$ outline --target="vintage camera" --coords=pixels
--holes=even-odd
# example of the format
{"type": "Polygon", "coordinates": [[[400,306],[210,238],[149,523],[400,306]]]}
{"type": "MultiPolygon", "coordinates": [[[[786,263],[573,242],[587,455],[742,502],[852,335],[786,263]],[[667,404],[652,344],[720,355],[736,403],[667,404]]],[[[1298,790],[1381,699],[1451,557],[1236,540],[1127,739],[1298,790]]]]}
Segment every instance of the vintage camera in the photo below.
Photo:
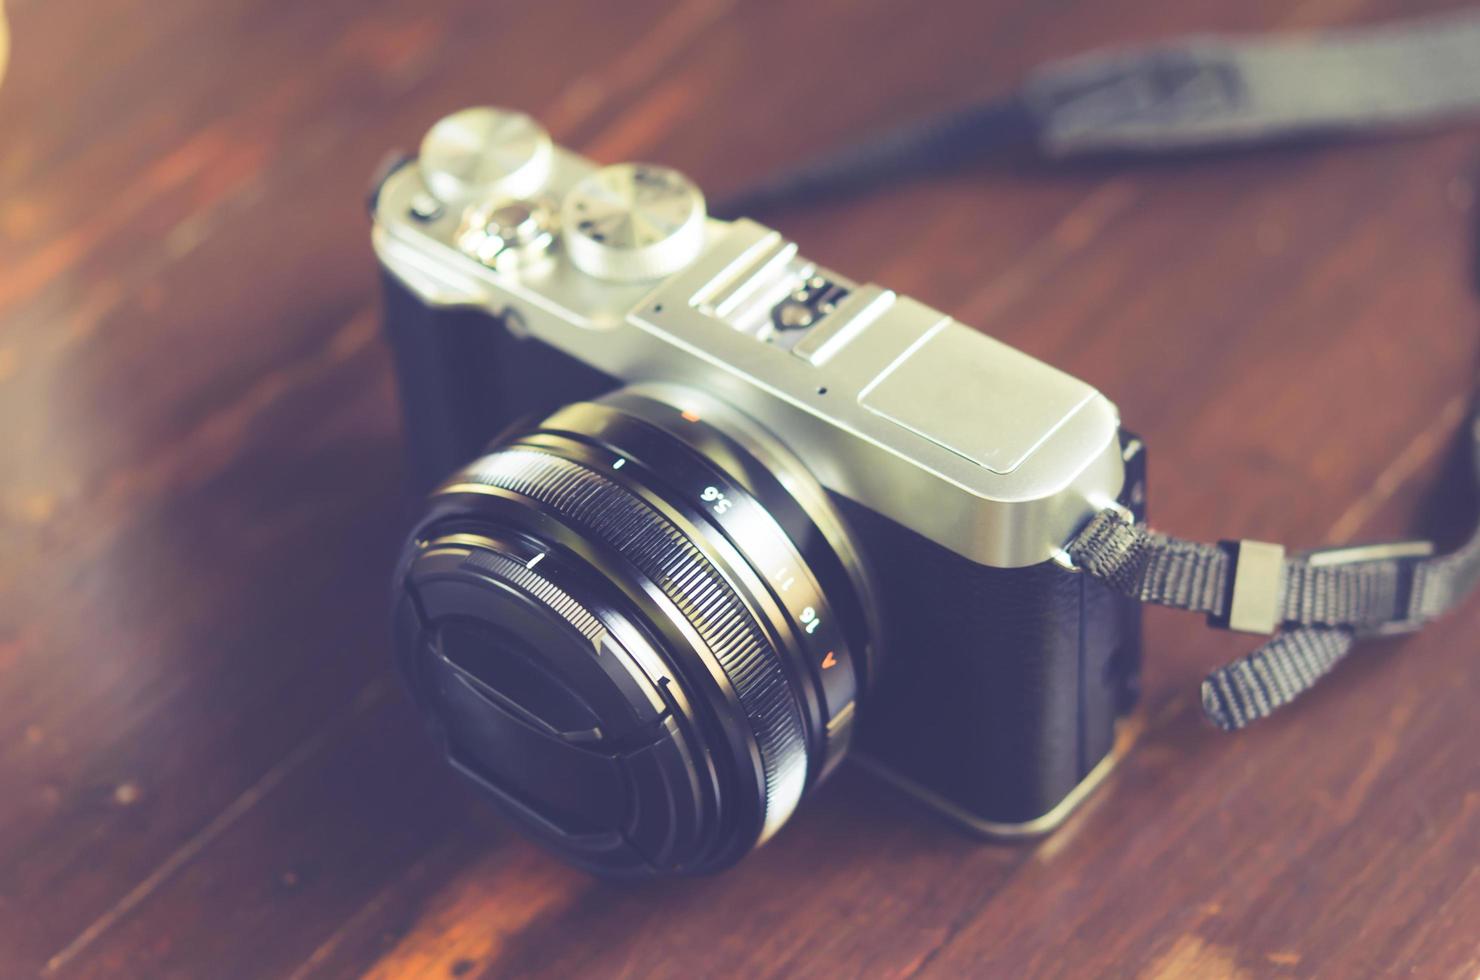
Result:
{"type": "Polygon", "coordinates": [[[399,666],[449,761],[528,831],[574,863],[602,874],[709,872],[730,865],[780,828],[801,801],[848,753],[972,831],[1013,837],[1052,829],[1109,769],[1118,721],[1136,702],[1140,651],[1139,605],[1075,570],[1060,548],[1092,514],[1110,506],[1144,519],[1144,449],[1120,429],[1116,407],[1090,387],[910,299],[816,266],[778,233],[748,220],[712,220],[698,188],[672,169],[635,163],[602,167],[557,147],[527,115],[476,107],[438,121],[413,159],[390,168],[370,204],[414,473],[430,496],[394,580],[399,666]]]}

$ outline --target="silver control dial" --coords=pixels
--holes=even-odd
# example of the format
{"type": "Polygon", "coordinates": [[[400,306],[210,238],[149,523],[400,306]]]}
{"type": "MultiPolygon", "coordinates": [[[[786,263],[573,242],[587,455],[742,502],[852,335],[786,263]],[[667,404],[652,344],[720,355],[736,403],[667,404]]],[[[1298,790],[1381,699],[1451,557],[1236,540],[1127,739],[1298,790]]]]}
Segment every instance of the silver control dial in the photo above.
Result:
{"type": "Polygon", "coordinates": [[[565,247],[573,263],[586,274],[602,279],[626,282],[660,278],[677,271],[695,259],[703,247],[706,212],[703,194],[686,177],[672,169],[648,164],[620,164],[604,168],[582,180],[567,193],[561,213],[565,247]]]}
{"type": "Polygon", "coordinates": [[[471,107],[443,118],[428,131],[420,147],[420,167],[424,183],[434,196],[445,203],[454,205],[491,198],[516,199],[534,197],[547,183],[553,158],[552,142],[544,129],[529,116],[513,111],[489,107],[471,107]]]}

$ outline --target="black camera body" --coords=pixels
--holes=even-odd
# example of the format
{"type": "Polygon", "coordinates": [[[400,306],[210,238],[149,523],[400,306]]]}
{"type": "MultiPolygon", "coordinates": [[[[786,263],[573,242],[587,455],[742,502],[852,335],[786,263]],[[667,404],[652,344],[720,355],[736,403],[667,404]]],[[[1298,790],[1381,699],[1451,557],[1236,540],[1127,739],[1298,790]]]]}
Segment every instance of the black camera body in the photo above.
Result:
{"type": "Polygon", "coordinates": [[[436,491],[408,544],[396,581],[399,664],[451,761],[530,831],[580,866],[611,874],[711,871],[730,864],[781,826],[793,807],[847,752],[967,828],[996,837],[1052,830],[1111,766],[1118,722],[1136,703],[1140,665],[1140,606],[1076,570],[1059,549],[1091,513],[1110,505],[1144,521],[1145,453],[1100,394],[915,302],[818,268],[768,228],[707,219],[699,193],[670,170],[633,165],[602,169],[553,146],[526,116],[472,109],[437,124],[415,160],[386,176],[372,205],[385,288],[385,330],[394,352],[416,489],[436,491]]]}

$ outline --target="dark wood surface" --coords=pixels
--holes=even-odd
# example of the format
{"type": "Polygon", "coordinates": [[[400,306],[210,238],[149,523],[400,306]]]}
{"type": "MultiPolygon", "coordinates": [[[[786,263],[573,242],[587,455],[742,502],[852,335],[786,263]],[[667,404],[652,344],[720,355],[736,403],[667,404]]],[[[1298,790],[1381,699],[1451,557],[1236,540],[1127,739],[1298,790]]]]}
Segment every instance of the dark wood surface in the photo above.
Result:
{"type": "MultiPolygon", "coordinates": [[[[1055,836],[1032,846],[986,845],[966,839],[860,772],[844,769],[773,843],[722,877],[630,887],[598,883],[563,867],[514,834],[438,766],[389,671],[384,593],[401,526],[399,432],[361,195],[378,160],[448,110],[490,100],[538,114],[559,140],[607,162],[638,156],[676,165],[716,194],[843,136],[1005,88],[1037,61],[1093,46],[1212,29],[1301,29],[1437,7],[1351,0],[1106,3],[650,0],[605,4],[476,0],[86,0],[11,0],[14,56],[0,105],[0,976],[161,977],[870,975],[1465,976],[1480,972],[1480,603],[1414,638],[1365,651],[1290,712],[1231,739],[1202,725],[1195,692],[1206,669],[1248,648],[1247,638],[1209,633],[1195,616],[1150,612],[1144,701],[1133,749],[1101,791],[1055,836]]],[[[1047,173],[973,172],[774,219],[823,263],[910,294],[1093,382],[1151,445],[1155,523],[1188,537],[1264,537],[1302,546],[1400,534],[1466,508],[1453,490],[1436,498],[1476,366],[1476,304],[1467,285],[1480,129],[1410,140],[1047,173]]]]}

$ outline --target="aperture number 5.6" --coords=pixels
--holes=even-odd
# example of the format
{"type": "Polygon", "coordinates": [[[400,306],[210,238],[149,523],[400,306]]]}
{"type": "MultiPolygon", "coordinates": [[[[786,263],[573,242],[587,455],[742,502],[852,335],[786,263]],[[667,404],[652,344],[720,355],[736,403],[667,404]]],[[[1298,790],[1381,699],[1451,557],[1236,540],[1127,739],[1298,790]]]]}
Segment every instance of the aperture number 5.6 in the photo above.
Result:
{"type": "Polygon", "coordinates": [[[702,491],[701,499],[710,503],[715,514],[724,514],[732,507],[733,503],[718,487],[708,486],[702,491]]]}

